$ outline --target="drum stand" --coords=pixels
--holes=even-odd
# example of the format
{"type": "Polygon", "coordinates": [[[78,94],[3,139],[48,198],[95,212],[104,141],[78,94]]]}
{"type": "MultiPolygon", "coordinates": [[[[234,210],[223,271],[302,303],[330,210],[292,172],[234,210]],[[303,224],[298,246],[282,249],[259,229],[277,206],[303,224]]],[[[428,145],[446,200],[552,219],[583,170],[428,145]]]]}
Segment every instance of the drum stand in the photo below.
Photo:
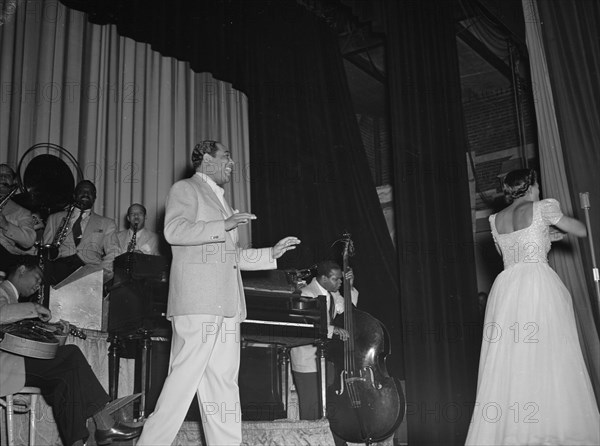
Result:
{"type": "MultiPolygon", "coordinates": [[[[149,369],[149,365],[151,349],[151,331],[142,328],[137,330],[136,333],[126,336],[126,340],[137,340],[137,345],[136,364],[139,357],[140,359],[140,379],[135,381],[134,390],[141,393],[136,420],[139,421],[146,419],[145,409],[146,401],[146,394],[148,390],[149,369]]],[[[121,337],[117,334],[112,334],[108,340],[110,342],[109,353],[109,395],[112,401],[118,398],[118,392],[120,361],[120,355],[122,348],[122,344],[121,337]]]]}

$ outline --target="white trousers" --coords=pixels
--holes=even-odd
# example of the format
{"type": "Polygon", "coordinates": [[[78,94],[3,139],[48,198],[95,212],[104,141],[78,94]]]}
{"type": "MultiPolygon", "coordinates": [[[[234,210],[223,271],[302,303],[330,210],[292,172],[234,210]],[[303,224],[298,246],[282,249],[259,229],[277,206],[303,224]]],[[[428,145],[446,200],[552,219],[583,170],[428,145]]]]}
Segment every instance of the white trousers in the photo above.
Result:
{"type": "Polygon", "coordinates": [[[136,446],[171,446],[183,422],[195,393],[198,397],[205,436],[209,446],[221,446],[240,445],[242,438],[238,376],[240,361],[240,321],[239,316],[231,318],[209,315],[187,315],[173,317],[172,321],[173,333],[172,338],[169,371],[154,411],[148,418],[136,446]]]}

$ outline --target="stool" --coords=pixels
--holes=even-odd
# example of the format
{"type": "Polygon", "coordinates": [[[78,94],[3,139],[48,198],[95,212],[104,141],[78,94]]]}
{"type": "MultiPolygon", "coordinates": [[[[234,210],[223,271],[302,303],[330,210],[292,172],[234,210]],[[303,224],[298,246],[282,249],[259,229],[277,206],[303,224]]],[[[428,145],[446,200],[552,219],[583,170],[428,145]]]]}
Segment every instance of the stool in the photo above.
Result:
{"type": "Polygon", "coordinates": [[[36,424],[36,412],[38,396],[41,394],[41,390],[36,387],[25,387],[15,394],[6,395],[6,412],[7,424],[6,426],[8,442],[8,446],[14,446],[14,412],[15,414],[14,397],[17,395],[30,395],[30,400],[29,407],[27,407],[21,412],[30,412],[29,419],[29,446],[35,446],[35,438],[36,432],[35,428],[36,424]]]}

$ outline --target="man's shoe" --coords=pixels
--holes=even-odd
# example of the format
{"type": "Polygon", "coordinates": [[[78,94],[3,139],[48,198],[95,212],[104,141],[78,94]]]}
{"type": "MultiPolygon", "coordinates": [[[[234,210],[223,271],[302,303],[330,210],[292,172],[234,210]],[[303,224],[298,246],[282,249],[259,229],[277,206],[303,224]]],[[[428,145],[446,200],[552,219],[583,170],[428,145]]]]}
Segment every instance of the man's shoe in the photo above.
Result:
{"type": "Polygon", "coordinates": [[[96,429],[95,434],[95,438],[97,445],[102,446],[108,445],[115,441],[123,441],[137,438],[141,434],[142,426],[132,427],[122,424],[118,422],[109,429],[103,430],[96,429]]]}

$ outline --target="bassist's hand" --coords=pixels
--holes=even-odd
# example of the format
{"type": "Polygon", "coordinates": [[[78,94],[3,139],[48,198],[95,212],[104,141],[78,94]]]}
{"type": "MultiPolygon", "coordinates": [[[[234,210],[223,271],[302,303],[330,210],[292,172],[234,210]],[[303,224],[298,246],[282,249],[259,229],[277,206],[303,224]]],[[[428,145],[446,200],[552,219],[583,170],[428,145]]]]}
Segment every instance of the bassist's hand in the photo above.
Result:
{"type": "Polygon", "coordinates": [[[337,335],[343,341],[345,341],[349,339],[349,332],[346,330],[342,328],[335,326],[334,325],[333,331],[333,335],[335,336],[337,335]]]}

